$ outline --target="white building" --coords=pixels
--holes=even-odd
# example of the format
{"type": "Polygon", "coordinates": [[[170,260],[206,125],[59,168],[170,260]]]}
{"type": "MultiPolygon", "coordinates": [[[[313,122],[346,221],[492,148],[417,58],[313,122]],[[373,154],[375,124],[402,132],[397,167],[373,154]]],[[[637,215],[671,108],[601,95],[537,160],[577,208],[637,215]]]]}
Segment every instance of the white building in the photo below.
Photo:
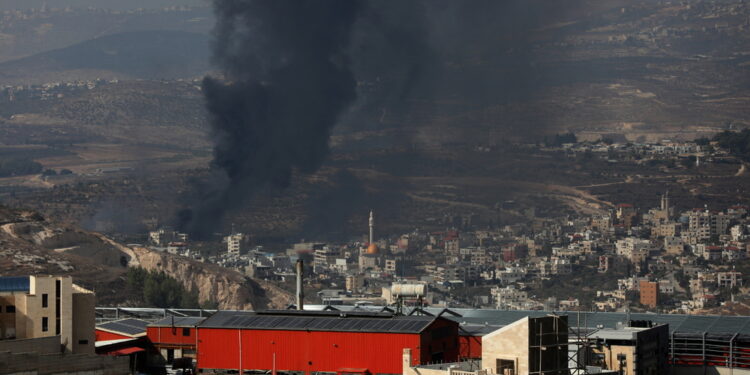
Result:
{"type": "Polygon", "coordinates": [[[719,287],[726,287],[731,288],[737,286],[742,286],[742,274],[737,271],[731,271],[727,272],[717,272],[717,283],[719,287]]]}
{"type": "Polygon", "coordinates": [[[495,302],[497,309],[512,309],[514,305],[518,305],[527,301],[528,297],[527,292],[518,289],[514,286],[507,286],[502,288],[498,287],[493,287],[491,290],[491,294],[495,302]]]}
{"type": "Polygon", "coordinates": [[[236,233],[225,237],[224,239],[227,245],[227,252],[233,254],[240,254],[241,248],[241,244],[245,236],[241,233],[236,233]]]}
{"type": "Polygon", "coordinates": [[[632,237],[629,237],[622,240],[616,241],[616,254],[627,258],[633,261],[639,261],[644,260],[641,258],[647,257],[652,248],[652,244],[649,240],[632,237]]]}

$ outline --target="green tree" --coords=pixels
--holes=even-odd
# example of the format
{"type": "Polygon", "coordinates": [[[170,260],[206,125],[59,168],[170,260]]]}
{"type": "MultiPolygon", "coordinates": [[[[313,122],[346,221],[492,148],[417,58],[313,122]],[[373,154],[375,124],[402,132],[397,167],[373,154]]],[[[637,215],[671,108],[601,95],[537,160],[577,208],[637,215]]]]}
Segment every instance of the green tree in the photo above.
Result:
{"type": "Polygon", "coordinates": [[[144,304],[150,306],[164,308],[200,308],[199,298],[197,291],[188,291],[175,279],[161,271],[150,271],[140,268],[130,268],[127,273],[126,281],[130,290],[135,292],[140,295],[144,304]]]}

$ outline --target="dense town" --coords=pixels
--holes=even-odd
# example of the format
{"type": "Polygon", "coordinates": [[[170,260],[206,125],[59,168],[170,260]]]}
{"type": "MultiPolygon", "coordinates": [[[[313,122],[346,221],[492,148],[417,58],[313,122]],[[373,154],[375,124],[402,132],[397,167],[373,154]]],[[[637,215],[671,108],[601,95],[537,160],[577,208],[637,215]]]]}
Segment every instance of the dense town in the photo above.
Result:
{"type": "MultiPolygon", "coordinates": [[[[327,305],[381,305],[395,303],[389,287],[395,283],[424,284],[428,292],[420,302],[430,306],[495,308],[507,310],[584,311],[643,311],[689,313],[718,306],[735,299],[743,284],[742,261],[750,251],[748,210],[746,206],[705,207],[679,212],[666,190],[658,207],[638,207],[625,201],[599,214],[536,219],[533,210],[527,210],[528,222],[494,228],[477,229],[472,215],[444,217],[445,231],[417,231],[385,238],[377,236],[376,213],[370,212],[368,237],[346,243],[302,242],[293,245],[285,252],[268,252],[259,244],[252,244],[251,236],[237,232],[223,237],[224,250],[209,256],[192,249],[186,234],[164,229],[150,232],[149,241],[152,248],[235,269],[251,277],[284,281],[294,276],[293,263],[303,258],[312,276],[307,280],[317,291],[318,302],[327,305]],[[545,296],[552,285],[592,271],[602,283],[594,287],[561,289],[553,296],[545,296]]],[[[634,154],[647,158],[687,159],[694,163],[727,155],[724,151],[709,145],[665,141],[659,144],[614,144],[607,142],[564,144],[557,147],[573,153],[594,152],[608,158],[634,154]]]]}

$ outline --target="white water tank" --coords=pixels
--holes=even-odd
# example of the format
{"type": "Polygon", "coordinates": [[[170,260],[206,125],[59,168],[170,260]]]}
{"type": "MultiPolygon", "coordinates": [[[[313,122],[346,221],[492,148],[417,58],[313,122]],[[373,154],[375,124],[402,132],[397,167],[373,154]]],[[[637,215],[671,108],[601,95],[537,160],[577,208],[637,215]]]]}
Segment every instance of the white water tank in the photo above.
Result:
{"type": "Polygon", "coordinates": [[[392,284],[391,289],[391,293],[393,296],[410,297],[424,297],[426,293],[426,284],[392,284]]]}

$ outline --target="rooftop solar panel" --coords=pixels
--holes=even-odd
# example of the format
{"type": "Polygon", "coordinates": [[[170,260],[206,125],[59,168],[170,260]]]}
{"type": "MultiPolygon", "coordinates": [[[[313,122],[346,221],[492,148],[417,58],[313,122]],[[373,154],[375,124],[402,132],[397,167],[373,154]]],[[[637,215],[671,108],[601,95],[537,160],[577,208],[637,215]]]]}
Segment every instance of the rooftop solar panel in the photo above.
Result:
{"type": "Polygon", "coordinates": [[[30,289],[30,280],[28,276],[22,277],[0,277],[0,292],[24,291],[28,292],[30,289]]]}

